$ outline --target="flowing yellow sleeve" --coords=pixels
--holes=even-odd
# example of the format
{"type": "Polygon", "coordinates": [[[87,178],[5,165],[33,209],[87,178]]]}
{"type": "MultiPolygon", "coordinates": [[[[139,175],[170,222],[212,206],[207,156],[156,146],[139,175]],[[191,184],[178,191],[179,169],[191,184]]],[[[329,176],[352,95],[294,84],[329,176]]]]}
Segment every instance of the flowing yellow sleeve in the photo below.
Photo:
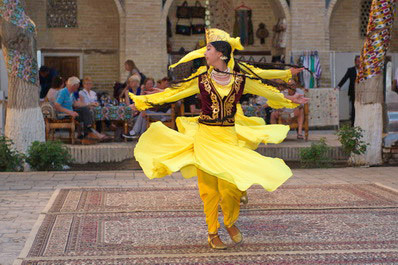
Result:
{"type": "MultiPolygon", "coordinates": [[[[191,79],[193,80],[182,83],[177,87],[173,88],[168,88],[161,92],[153,94],[137,96],[132,93],[129,93],[130,98],[134,101],[135,107],[140,111],[153,107],[153,105],[161,105],[167,103],[174,102],[179,100],[193,95],[199,93],[198,78],[191,79]]],[[[204,70],[200,68],[196,73],[200,72],[204,70]]]]}
{"type": "MultiPolygon", "coordinates": [[[[288,82],[292,77],[291,71],[289,70],[267,70],[258,68],[251,65],[250,64],[242,63],[242,64],[248,68],[260,77],[264,79],[280,79],[286,82],[288,82]]],[[[244,68],[246,67],[241,67],[245,70],[248,70],[244,68]]]]}
{"type": "Polygon", "coordinates": [[[295,108],[299,106],[299,104],[294,103],[290,100],[284,97],[284,95],[277,89],[271,86],[266,85],[262,83],[258,80],[253,80],[249,78],[246,78],[245,88],[244,90],[244,94],[248,93],[264,97],[268,100],[267,104],[272,108],[276,109],[283,108],[295,108]]]}

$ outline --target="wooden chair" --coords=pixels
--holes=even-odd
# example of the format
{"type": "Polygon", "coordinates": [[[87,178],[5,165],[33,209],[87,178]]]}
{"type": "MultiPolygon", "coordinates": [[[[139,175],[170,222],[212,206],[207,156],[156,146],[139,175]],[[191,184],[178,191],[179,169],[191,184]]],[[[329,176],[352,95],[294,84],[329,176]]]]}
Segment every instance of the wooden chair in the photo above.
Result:
{"type": "Polygon", "coordinates": [[[146,114],[147,125],[147,129],[150,125],[150,123],[155,122],[160,120],[152,118],[155,116],[163,115],[161,116],[170,116],[170,118],[166,121],[162,121],[163,124],[172,129],[176,129],[176,125],[175,120],[179,113],[178,114],[178,110],[177,103],[172,103],[171,105],[171,109],[170,113],[152,114],[146,114]]]}
{"type": "Polygon", "coordinates": [[[74,117],[67,116],[66,115],[64,119],[58,119],[55,110],[55,108],[52,103],[48,102],[42,102],[41,105],[41,110],[43,114],[45,122],[46,136],[46,141],[50,139],[50,135],[51,136],[51,140],[54,140],[54,135],[55,129],[68,129],[69,131],[69,140],[70,138],[72,144],[74,144],[76,139],[75,137],[76,125],[78,124],[74,117]]]}
{"type": "MultiPolygon", "coordinates": [[[[290,118],[286,119],[284,114],[282,111],[278,119],[278,124],[282,124],[289,125],[291,129],[297,129],[298,127],[298,122],[297,117],[295,117],[292,119],[290,118]]],[[[309,104],[307,103],[305,104],[304,105],[304,116],[303,129],[305,132],[305,140],[308,141],[309,131],[309,104]]]]}

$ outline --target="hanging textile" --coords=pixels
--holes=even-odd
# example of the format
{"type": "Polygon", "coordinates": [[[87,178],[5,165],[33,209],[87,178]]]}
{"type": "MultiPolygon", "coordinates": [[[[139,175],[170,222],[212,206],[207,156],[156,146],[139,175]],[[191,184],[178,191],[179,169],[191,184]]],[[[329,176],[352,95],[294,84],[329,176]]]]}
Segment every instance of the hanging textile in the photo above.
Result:
{"type": "Polygon", "coordinates": [[[302,71],[299,76],[301,84],[304,88],[312,88],[319,87],[320,85],[320,80],[322,72],[319,56],[317,51],[305,51],[307,52],[303,52],[298,61],[298,64],[309,69],[309,70],[315,74],[312,74],[307,71],[302,71]]]}
{"type": "Polygon", "coordinates": [[[252,20],[252,10],[241,9],[237,9],[236,11],[235,9],[235,18],[234,33],[234,37],[240,37],[240,38],[242,45],[253,45],[254,43],[254,36],[252,20]]]}
{"type": "Polygon", "coordinates": [[[223,30],[227,32],[232,32],[233,30],[233,21],[234,11],[233,7],[230,2],[230,0],[211,0],[213,1],[209,1],[210,19],[211,27],[217,28],[223,30]]]}
{"type": "Polygon", "coordinates": [[[393,25],[395,12],[395,0],[374,0],[372,3],[371,12],[369,18],[369,22],[367,32],[367,36],[361,55],[361,62],[357,78],[358,83],[375,76],[381,73],[383,70],[385,59],[385,54],[389,47],[391,38],[390,29],[393,25]]]}
{"type": "Polygon", "coordinates": [[[19,47],[14,44],[14,40],[3,40],[3,44],[2,47],[8,71],[11,75],[36,85],[38,81],[38,75],[36,54],[32,52],[35,48],[36,28],[34,23],[27,15],[20,0],[4,0],[0,2],[0,16],[3,20],[13,24],[23,30],[25,38],[20,37],[26,44],[28,49],[21,51],[19,47]]]}

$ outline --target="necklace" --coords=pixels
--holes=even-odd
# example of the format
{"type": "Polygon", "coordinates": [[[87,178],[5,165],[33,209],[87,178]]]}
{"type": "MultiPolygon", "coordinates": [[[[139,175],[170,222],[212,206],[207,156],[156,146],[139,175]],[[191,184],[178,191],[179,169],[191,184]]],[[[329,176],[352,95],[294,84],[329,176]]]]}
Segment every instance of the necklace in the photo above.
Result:
{"type": "Polygon", "coordinates": [[[211,73],[211,78],[218,84],[223,86],[228,85],[231,79],[231,75],[230,74],[226,74],[231,72],[229,68],[227,68],[226,73],[222,73],[218,72],[214,70],[211,73]]]}

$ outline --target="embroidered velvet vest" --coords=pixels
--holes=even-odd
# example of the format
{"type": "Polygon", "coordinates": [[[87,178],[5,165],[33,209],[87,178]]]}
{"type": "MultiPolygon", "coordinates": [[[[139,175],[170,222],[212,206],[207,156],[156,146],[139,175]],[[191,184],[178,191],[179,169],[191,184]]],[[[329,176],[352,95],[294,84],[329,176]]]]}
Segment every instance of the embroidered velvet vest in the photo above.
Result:
{"type": "Polygon", "coordinates": [[[234,76],[235,79],[233,83],[230,91],[227,96],[223,97],[218,93],[211,80],[207,74],[199,76],[199,86],[201,97],[202,108],[201,109],[201,114],[199,118],[199,122],[203,124],[215,126],[235,126],[235,121],[234,117],[236,112],[236,105],[239,101],[243,93],[245,83],[245,79],[240,76],[234,76]]]}

